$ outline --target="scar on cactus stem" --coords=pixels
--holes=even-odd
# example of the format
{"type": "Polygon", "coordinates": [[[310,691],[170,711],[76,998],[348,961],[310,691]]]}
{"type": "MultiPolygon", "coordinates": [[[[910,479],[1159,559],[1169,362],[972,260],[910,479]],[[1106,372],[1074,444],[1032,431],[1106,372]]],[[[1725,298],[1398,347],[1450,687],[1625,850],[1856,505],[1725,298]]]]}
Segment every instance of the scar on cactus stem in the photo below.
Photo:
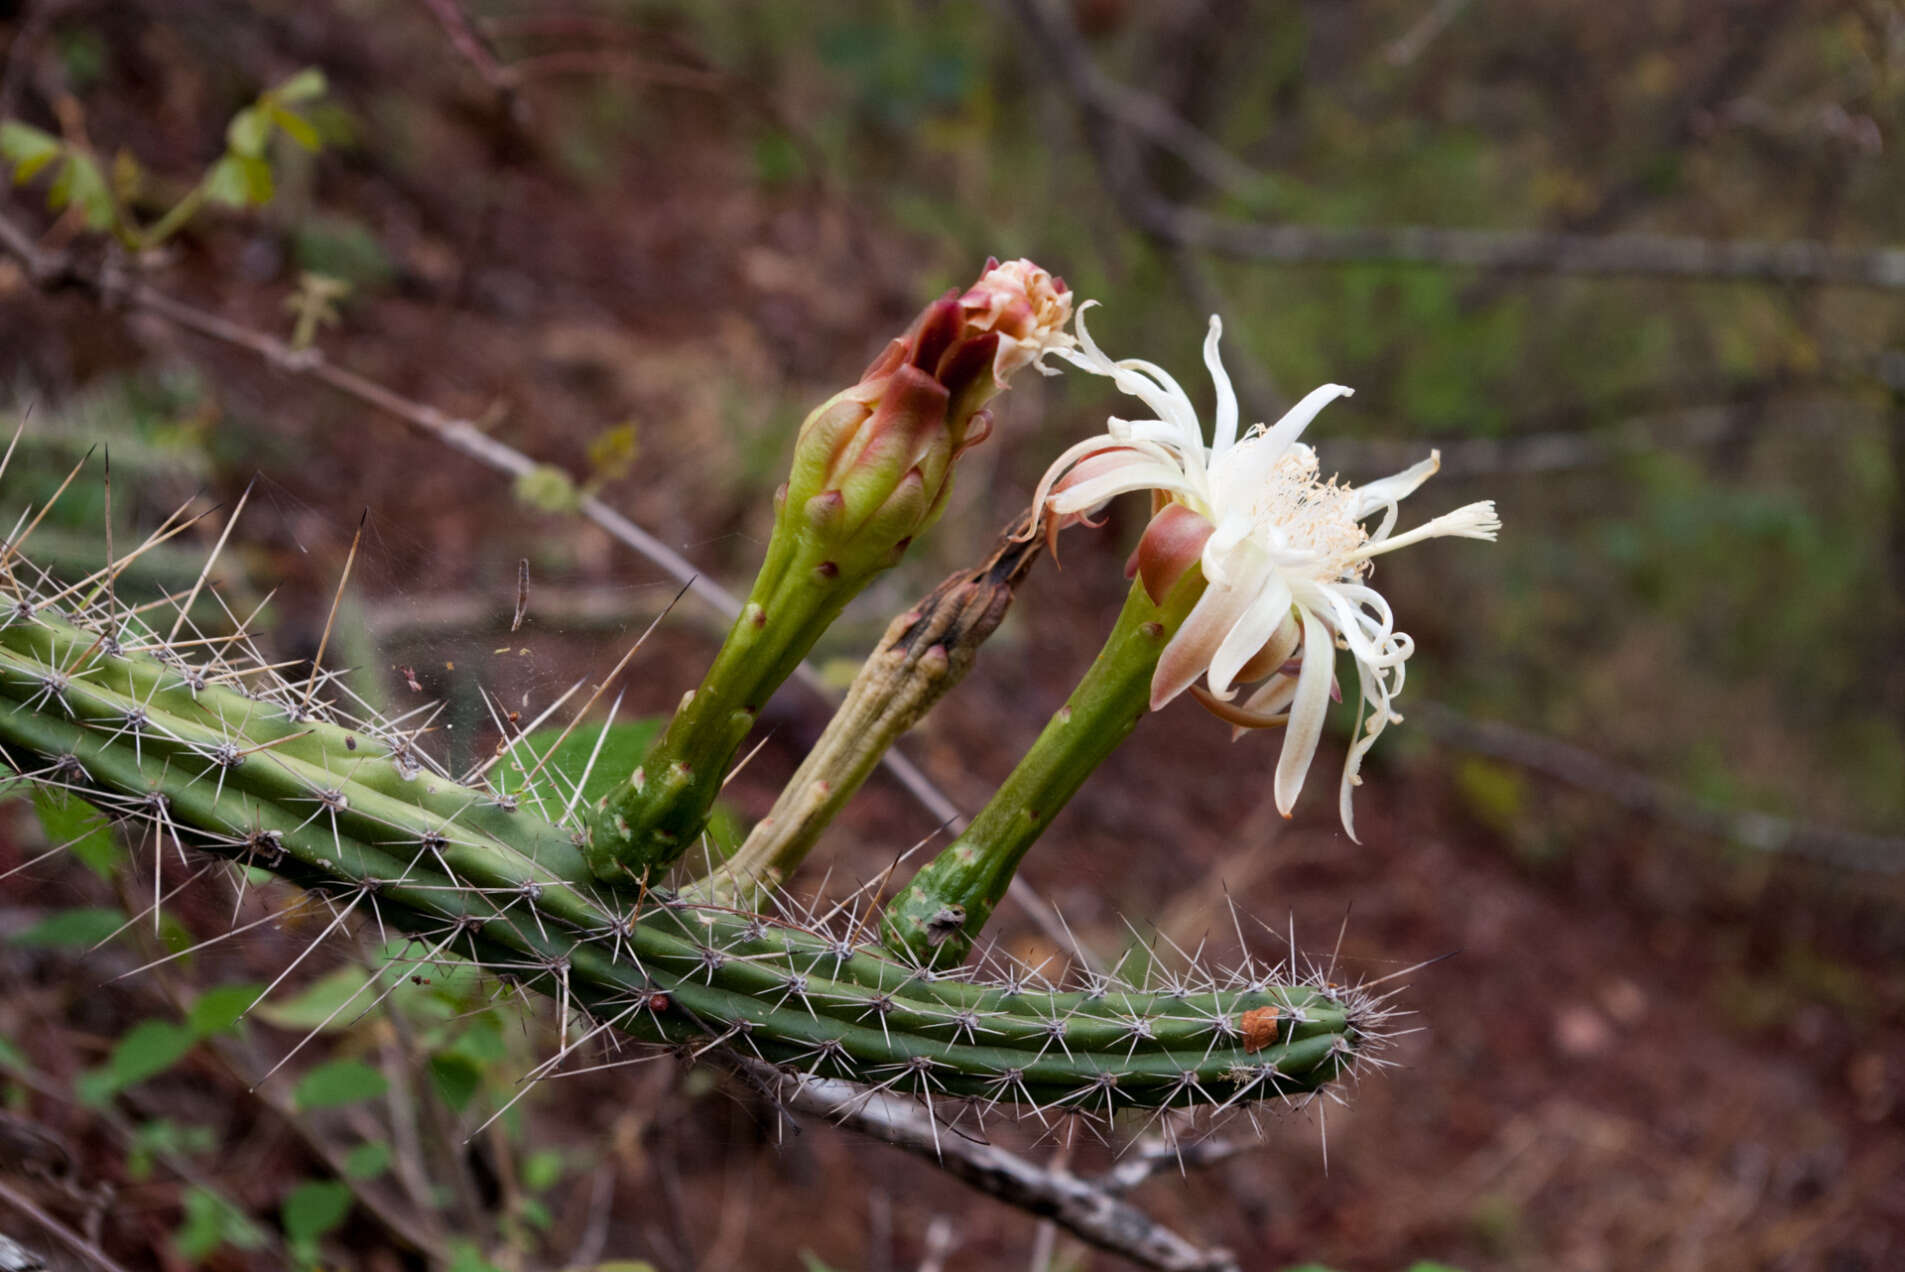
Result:
{"type": "Polygon", "coordinates": [[[414,936],[425,951],[418,965],[463,958],[587,1015],[579,1046],[610,1031],[639,1042],[758,1058],[791,1074],[846,1079],[875,1088],[970,1100],[979,1111],[1108,1116],[1124,1108],[1233,1110],[1315,1091],[1367,1060],[1383,1042],[1384,999],[1246,960],[1231,970],[1197,966],[1135,984],[1094,973],[1069,988],[1008,959],[947,972],[880,947],[866,925],[831,926],[790,907],[773,915],[702,905],[597,881],[576,846],[581,814],[573,805],[574,778],[522,760],[542,781],[503,791],[479,775],[459,781],[428,755],[426,729],[349,713],[334,696],[333,672],[294,684],[254,657],[246,631],[215,636],[187,619],[174,640],[110,585],[127,562],[170,531],[170,526],[72,587],[50,581],[21,555],[30,530],[7,548],[9,570],[0,573],[0,756],[19,785],[91,803],[157,853],[155,888],[173,854],[200,854],[260,868],[336,899],[341,926],[357,911],[414,936]],[[1274,1033],[1240,1026],[1274,1008],[1274,1033]]]}
{"type": "Polygon", "coordinates": [[[1070,346],[1071,291],[1032,261],[992,262],[969,289],[949,292],[925,308],[905,334],[891,341],[856,383],[814,409],[800,428],[786,484],[777,493],[774,525],[762,565],[744,606],[698,689],[683,703],[633,776],[610,793],[586,830],[585,858],[598,878],[624,882],[654,882],[697,841],[736,754],[767,700],[808,654],[847,603],[936,521],[946,504],[957,459],[989,434],[993,423],[985,407],[1013,375],[1070,346]]]}

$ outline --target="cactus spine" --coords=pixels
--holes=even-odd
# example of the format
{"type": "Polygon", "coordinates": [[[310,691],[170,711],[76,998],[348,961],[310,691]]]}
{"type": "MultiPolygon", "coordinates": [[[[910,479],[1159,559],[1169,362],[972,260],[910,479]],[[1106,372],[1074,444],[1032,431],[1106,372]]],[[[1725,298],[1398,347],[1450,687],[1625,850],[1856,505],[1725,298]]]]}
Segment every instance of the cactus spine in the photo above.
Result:
{"type": "Polygon", "coordinates": [[[298,883],[343,897],[434,944],[587,1009],[601,1025],[651,1043],[725,1045],[797,1071],[900,1089],[963,1096],[1022,1111],[1237,1104],[1315,1088],[1341,1073],[1376,1036],[1377,1004],[1355,993],[1279,981],[1251,966],[1224,977],[1206,972],[1145,988],[1098,977],[1081,990],[1058,990],[1027,969],[947,973],[883,950],[862,932],[830,933],[820,925],[683,902],[653,890],[629,891],[596,881],[582,857],[578,827],[538,812],[553,790],[510,796],[443,777],[402,733],[332,721],[264,667],[197,665],[100,607],[69,613],[21,586],[17,557],[0,594],[0,754],[24,780],[64,789],[178,844],[264,867],[298,883]]]}

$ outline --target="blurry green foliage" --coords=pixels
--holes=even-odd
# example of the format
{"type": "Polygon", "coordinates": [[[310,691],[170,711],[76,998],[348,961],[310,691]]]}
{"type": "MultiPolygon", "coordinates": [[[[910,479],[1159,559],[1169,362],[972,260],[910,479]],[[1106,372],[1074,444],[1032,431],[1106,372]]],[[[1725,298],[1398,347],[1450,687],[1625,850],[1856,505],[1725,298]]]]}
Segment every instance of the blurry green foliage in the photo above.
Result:
{"type": "Polygon", "coordinates": [[[380,1070],[359,1060],[345,1058],[325,1062],[309,1070],[299,1079],[293,1092],[293,1103],[302,1111],[333,1108],[379,1097],[388,1089],[388,1081],[380,1070]]]}
{"type": "Polygon", "coordinates": [[[188,1262],[197,1263],[209,1259],[221,1246],[228,1245],[242,1251],[258,1250],[268,1244],[268,1237],[261,1227],[241,1209],[220,1194],[195,1185],[188,1185],[180,1196],[185,1218],[173,1235],[172,1242],[177,1253],[188,1262]]]}

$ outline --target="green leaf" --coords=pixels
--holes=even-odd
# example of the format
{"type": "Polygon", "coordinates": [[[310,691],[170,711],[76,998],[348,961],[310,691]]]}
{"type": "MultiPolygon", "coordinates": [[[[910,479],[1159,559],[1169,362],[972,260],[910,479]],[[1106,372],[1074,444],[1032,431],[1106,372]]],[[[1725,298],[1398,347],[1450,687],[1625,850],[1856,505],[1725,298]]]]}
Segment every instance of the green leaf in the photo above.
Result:
{"type": "Polygon", "coordinates": [[[59,156],[64,145],[59,138],[17,121],[0,121],[0,158],[13,166],[14,184],[25,184],[59,156]]]}
{"type": "Polygon", "coordinates": [[[228,149],[232,155],[249,158],[261,157],[270,134],[271,121],[264,107],[254,106],[240,111],[229,121],[226,137],[228,149]]]}
{"type": "Polygon", "coordinates": [[[127,1173],[135,1180],[144,1180],[150,1176],[158,1157],[165,1154],[188,1155],[206,1152],[217,1142],[211,1127],[194,1124],[180,1124],[164,1117],[141,1125],[134,1131],[126,1160],[127,1173]]]}
{"type": "Polygon", "coordinates": [[[91,947],[106,939],[127,922],[121,911],[96,907],[79,907],[57,911],[12,936],[10,943],[27,948],[60,948],[91,947]]]}
{"type": "Polygon", "coordinates": [[[31,1063],[25,1054],[12,1042],[4,1036],[0,1036],[0,1067],[18,1073],[26,1073],[31,1071],[31,1063]]]}
{"type": "Polygon", "coordinates": [[[450,1248],[451,1257],[445,1272],[503,1272],[496,1265],[483,1256],[479,1247],[473,1243],[465,1241],[456,1241],[450,1248]]]}
{"type": "Polygon", "coordinates": [[[327,80],[321,69],[309,67],[301,70],[272,90],[270,96],[281,102],[294,103],[309,101],[321,96],[327,91],[327,80]]]}
{"type": "Polygon", "coordinates": [[[318,979],[289,1001],[258,1006],[252,1014],[274,1026],[288,1030],[305,1031],[321,1028],[328,1032],[341,1031],[351,1023],[354,1012],[343,1010],[350,1001],[364,993],[370,982],[369,974],[358,967],[345,967],[318,979]]]}
{"type": "Polygon", "coordinates": [[[539,464],[518,476],[514,483],[514,492],[517,499],[536,511],[559,514],[576,512],[581,502],[581,493],[564,470],[552,464],[539,464]]]}
{"type": "Polygon", "coordinates": [[[306,1111],[336,1107],[380,1096],[387,1088],[387,1080],[380,1071],[365,1063],[352,1059],[344,1059],[319,1065],[305,1074],[294,1089],[293,1100],[297,1108],[306,1111]]]}
{"type": "Polygon", "coordinates": [[[181,1198],[185,1219],[173,1236],[173,1245],[182,1257],[194,1264],[204,1261],[222,1245],[229,1244],[241,1250],[254,1250],[264,1247],[267,1239],[263,1229],[229,1200],[213,1191],[190,1185],[181,1198]]]}
{"type": "Polygon", "coordinates": [[[521,793],[525,773],[534,769],[553,746],[557,747],[543,768],[575,781],[588,769],[589,775],[576,806],[591,807],[638,766],[665,722],[658,717],[631,719],[611,726],[604,740],[600,726],[577,726],[556,746],[562,731],[558,726],[536,731],[517,743],[509,760],[493,771],[499,789],[506,793],[521,793]],[[603,744],[591,769],[589,763],[599,738],[603,744]]]}
{"type": "Polygon", "coordinates": [[[248,187],[241,155],[227,154],[213,165],[205,179],[206,196],[212,202],[231,207],[245,207],[248,202],[248,187]]]}
{"type": "Polygon", "coordinates": [[[258,1000],[264,991],[264,986],[254,983],[237,983],[212,988],[201,993],[193,1003],[188,1015],[188,1021],[195,1035],[201,1038],[233,1031],[245,1014],[258,1000]]]}
{"type": "Polygon", "coordinates": [[[560,1181],[566,1166],[566,1159],[561,1151],[553,1149],[543,1149],[530,1154],[522,1164],[522,1178],[524,1187],[533,1192],[540,1192],[552,1187],[560,1181]]]}
{"type": "Polygon", "coordinates": [[[306,1243],[315,1241],[339,1226],[348,1214],[353,1203],[353,1195],[348,1185],[334,1180],[311,1180],[297,1185],[286,1195],[281,1208],[282,1221],[288,1238],[294,1243],[306,1243]]]}
{"type": "Polygon", "coordinates": [[[388,1169],[392,1158],[392,1151],[389,1144],[381,1141],[369,1141],[351,1148],[344,1161],[342,1173],[349,1179],[363,1181],[377,1178],[388,1169]]]}
{"type": "Polygon", "coordinates": [[[509,1052],[501,1028],[496,1020],[487,1016],[478,1018],[460,1033],[452,1044],[444,1049],[448,1053],[459,1055],[479,1065],[504,1060],[509,1052]]]}
{"type": "Polygon", "coordinates": [[[75,1084],[82,1102],[96,1106],[105,1103],[120,1091],[164,1072],[187,1054],[198,1040],[189,1028],[169,1021],[147,1020],[139,1023],[121,1037],[104,1065],[80,1075],[75,1084]]]}
{"type": "Polygon", "coordinates": [[[104,174],[98,164],[91,156],[69,148],[48,193],[48,206],[56,210],[72,205],[82,209],[86,225],[92,230],[104,230],[112,225],[116,217],[115,206],[104,174]]]}
{"type": "Polygon", "coordinates": [[[305,151],[315,152],[321,149],[322,142],[317,130],[303,117],[276,104],[266,107],[271,121],[305,151]]]}
{"type": "Polygon", "coordinates": [[[481,1067],[466,1057],[447,1052],[442,1052],[428,1058],[428,1067],[430,1075],[440,1095],[453,1110],[462,1111],[473,1097],[480,1086],[482,1075],[481,1067]]]}
{"type": "Polygon", "coordinates": [[[62,846],[95,874],[103,878],[111,875],[124,858],[123,850],[104,815],[78,798],[44,788],[34,788],[32,799],[38,818],[50,844],[62,846]]]}
{"type": "Polygon", "coordinates": [[[260,206],[270,202],[274,193],[274,182],[270,164],[262,157],[240,157],[241,173],[245,182],[246,201],[251,205],[260,206]]]}
{"type": "Polygon", "coordinates": [[[547,1232],[553,1227],[554,1216],[546,1205],[534,1197],[523,1196],[518,1198],[516,1207],[518,1216],[523,1222],[540,1231],[547,1232]]]}

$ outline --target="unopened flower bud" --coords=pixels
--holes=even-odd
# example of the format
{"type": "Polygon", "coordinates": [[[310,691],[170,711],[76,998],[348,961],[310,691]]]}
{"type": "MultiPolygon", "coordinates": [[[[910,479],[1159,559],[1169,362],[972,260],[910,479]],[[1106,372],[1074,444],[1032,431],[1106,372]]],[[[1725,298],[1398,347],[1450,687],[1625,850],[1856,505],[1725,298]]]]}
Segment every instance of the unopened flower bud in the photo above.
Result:
{"type": "MultiPolygon", "coordinates": [[[[828,551],[864,557],[867,566],[889,565],[894,543],[923,531],[943,506],[956,458],[990,433],[991,417],[983,408],[1016,371],[1039,362],[1046,351],[1070,348],[1071,293],[1061,281],[1029,261],[993,262],[965,292],[951,291],[925,308],[905,335],[889,343],[856,383],[817,408],[802,426],[789,479],[786,509],[804,508],[815,499],[838,491],[843,514],[829,525],[828,551]],[[903,525],[893,514],[903,508],[917,510],[913,521],[903,525]]],[[[807,530],[819,530],[810,513],[807,530]]]]}

